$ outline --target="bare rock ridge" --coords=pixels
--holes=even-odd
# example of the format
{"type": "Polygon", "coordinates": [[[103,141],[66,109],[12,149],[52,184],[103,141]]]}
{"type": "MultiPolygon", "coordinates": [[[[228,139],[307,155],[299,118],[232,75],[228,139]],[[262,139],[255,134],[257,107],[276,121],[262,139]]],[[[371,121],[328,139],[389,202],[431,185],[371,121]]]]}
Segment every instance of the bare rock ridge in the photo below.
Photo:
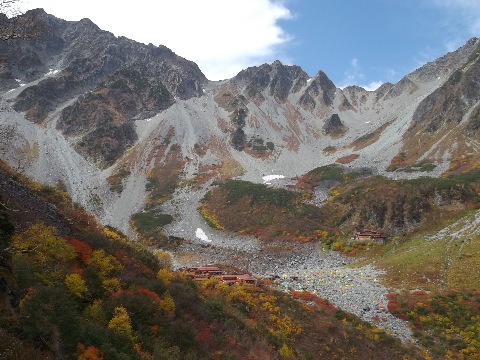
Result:
{"type": "Polygon", "coordinates": [[[346,129],[340,118],[338,114],[332,114],[330,118],[329,119],[325,121],[325,123],[323,127],[323,132],[326,134],[333,136],[338,136],[342,134],[346,131],[346,129]]]}
{"type": "Polygon", "coordinates": [[[305,85],[309,77],[299,66],[286,66],[277,60],[272,65],[265,64],[258,67],[251,67],[242,71],[232,79],[234,83],[242,84],[245,88],[246,94],[254,98],[257,94],[261,95],[263,91],[267,90],[268,95],[280,100],[286,99],[291,92],[296,93],[305,85]]]}
{"type": "MultiPolygon", "coordinates": [[[[438,157],[448,152],[454,161],[454,168],[459,167],[455,162],[461,161],[471,167],[475,163],[476,151],[476,141],[472,141],[478,134],[480,89],[479,84],[480,65],[478,41],[471,39],[466,46],[453,53],[456,58],[462,56],[466,58],[462,65],[457,68],[452,72],[445,76],[446,81],[434,90],[419,103],[412,116],[412,121],[407,132],[409,138],[404,137],[404,145],[402,152],[406,160],[413,156],[412,151],[407,149],[415,141],[425,143],[425,138],[435,139],[435,144],[428,150],[430,154],[436,153],[438,157]],[[466,54],[465,48],[474,49],[466,54]],[[465,138],[472,139],[465,142],[465,138]]],[[[417,70],[418,76],[426,77],[425,73],[430,74],[434,71],[430,66],[422,72],[417,70]]],[[[444,63],[446,59],[442,58],[435,63],[444,63]]],[[[442,69],[444,65],[437,66],[442,69]]],[[[421,153],[417,148],[416,153],[421,153]]]]}
{"type": "Polygon", "coordinates": [[[335,97],[336,87],[326,74],[321,71],[320,70],[317,74],[307,86],[305,90],[300,99],[300,104],[305,105],[312,105],[314,108],[317,104],[317,99],[320,106],[328,106],[332,105],[335,97]]]}

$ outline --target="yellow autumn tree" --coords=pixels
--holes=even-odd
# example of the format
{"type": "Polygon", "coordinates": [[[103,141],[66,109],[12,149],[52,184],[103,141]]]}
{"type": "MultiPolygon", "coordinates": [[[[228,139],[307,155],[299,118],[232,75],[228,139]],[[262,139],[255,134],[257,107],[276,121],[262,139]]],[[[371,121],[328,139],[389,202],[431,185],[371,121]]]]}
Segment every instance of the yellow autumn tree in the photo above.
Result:
{"type": "Polygon", "coordinates": [[[12,245],[17,255],[30,256],[37,263],[41,265],[46,265],[50,263],[67,262],[73,260],[76,256],[75,250],[66,240],[59,236],[58,236],[56,228],[52,226],[47,226],[42,223],[37,223],[21,233],[14,235],[12,241],[12,245]]]}
{"type": "Polygon", "coordinates": [[[110,279],[106,279],[102,282],[102,286],[106,292],[106,293],[110,295],[117,291],[121,290],[121,284],[119,279],[117,278],[108,278],[110,279]]]}
{"type": "Polygon", "coordinates": [[[172,272],[166,269],[160,269],[157,274],[157,278],[162,284],[166,286],[170,284],[171,280],[173,275],[172,272]]]}
{"type": "Polygon", "coordinates": [[[170,269],[171,267],[171,259],[170,255],[166,252],[159,250],[155,252],[155,254],[158,260],[160,268],[165,269],[170,269]]]}
{"type": "Polygon", "coordinates": [[[113,240],[119,241],[122,240],[122,237],[116,232],[112,229],[107,228],[103,228],[103,233],[109,238],[113,240]]]}
{"type": "Polygon", "coordinates": [[[97,268],[100,273],[104,278],[108,276],[112,272],[121,270],[124,268],[117,259],[117,258],[111,255],[107,255],[103,249],[98,250],[94,250],[88,262],[88,264],[97,268]]]}
{"type": "Polygon", "coordinates": [[[173,318],[175,315],[175,310],[176,308],[174,300],[170,293],[167,291],[163,296],[161,300],[160,299],[159,307],[168,318],[173,318]]]}
{"type": "Polygon", "coordinates": [[[73,247],[64,239],[58,235],[55,227],[51,226],[47,226],[42,223],[38,223],[25,230],[14,235],[12,239],[13,261],[13,266],[21,266],[19,264],[25,264],[25,261],[39,269],[35,273],[38,279],[43,283],[49,285],[64,281],[69,263],[76,258],[76,253],[73,247]]]}
{"type": "Polygon", "coordinates": [[[108,328],[118,335],[123,336],[127,338],[133,342],[133,334],[132,330],[131,321],[126,309],[123,307],[116,307],[113,314],[112,318],[108,324],[108,328]]]}
{"type": "Polygon", "coordinates": [[[289,359],[293,358],[293,351],[284,343],[282,347],[278,350],[281,357],[281,358],[285,359],[289,359]]]}
{"type": "Polygon", "coordinates": [[[87,287],[85,282],[79,274],[74,273],[72,274],[68,274],[65,278],[65,283],[69,291],[74,295],[80,298],[84,298],[87,292],[87,287]]]}

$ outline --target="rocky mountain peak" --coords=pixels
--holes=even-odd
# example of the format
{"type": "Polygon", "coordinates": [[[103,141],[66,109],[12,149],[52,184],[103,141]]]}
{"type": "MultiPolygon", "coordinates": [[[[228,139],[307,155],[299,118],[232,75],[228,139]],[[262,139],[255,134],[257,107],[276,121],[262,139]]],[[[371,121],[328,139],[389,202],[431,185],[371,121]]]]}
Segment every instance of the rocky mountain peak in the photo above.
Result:
{"type": "Polygon", "coordinates": [[[479,126],[477,105],[480,100],[480,52],[476,49],[470,54],[469,61],[463,68],[458,69],[451,74],[443,85],[434,91],[420,103],[413,115],[414,125],[422,124],[425,128],[427,132],[435,132],[445,127],[446,124],[459,124],[463,119],[467,120],[467,115],[470,120],[466,122],[469,129],[477,129],[479,126]],[[474,109],[469,114],[468,109],[473,107],[474,109]]]}
{"type": "Polygon", "coordinates": [[[338,114],[332,114],[325,122],[324,126],[322,128],[323,133],[326,135],[332,136],[333,137],[337,136],[337,137],[342,135],[346,132],[347,128],[341,120],[338,114]]]}
{"type": "Polygon", "coordinates": [[[100,30],[100,28],[88,18],[81,18],[83,19],[79,20],[78,25],[83,27],[85,28],[89,28],[93,30],[100,30]]]}
{"type": "Polygon", "coordinates": [[[38,11],[42,16],[45,25],[34,41],[12,41],[8,47],[4,44],[0,44],[0,50],[6,49],[5,53],[12,58],[2,70],[1,77],[10,79],[3,87],[11,86],[15,78],[26,78],[30,81],[41,77],[51,69],[56,69],[58,76],[46,78],[24,90],[18,97],[15,106],[18,111],[25,111],[28,118],[36,122],[42,122],[46,115],[59,104],[83,92],[92,90],[100,83],[105,81],[117,71],[134,63],[142,63],[152,71],[160,80],[170,93],[182,99],[202,95],[202,86],[207,80],[196,64],[180,57],[164,47],[155,48],[122,37],[118,38],[112,34],[102,30],[87,18],[76,22],[67,22],[46,14],[41,9],[21,15],[27,17],[38,11]],[[25,53],[23,59],[18,56],[25,53]]]}
{"type": "Polygon", "coordinates": [[[395,85],[389,82],[386,82],[379,86],[375,91],[375,95],[376,101],[377,101],[387,94],[394,86],[395,85]]]}
{"type": "Polygon", "coordinates": [[[328,77],[324,72],[320,71],[315,75],[315,77],[306,82],[308,84],[304,92],[300,98],[300,104],[306,107],[314,108],[318,105],[323,106],[331,106],[335,97],[336,89],[337,89],[335,85],[328,77]]]}
{"type": "Polygon", "coordinates": [[[453,71],[464,64],[475,51],[479,43],[479,39],[474,37],[470,39],[462,46],[456,50],[448,53],[441,57],[433,61],[427,63],[406,76],[412,79],[423,82],[430,81],[439,77],[447,77],[453,71]]]}
{"type": "Polygon", "coordinates": [[[47,14],[43,8],[36,8],[34,9],[29,10],[19,17],[23,17],[35,20],[44,20],[49,19],[52,15],[47,14]]]}
{"type": "Polygon", "coordinates": [[[272,96],[281,101],[287,98],[290,93],[298,91],[306,82],[308,78],[308,74],[298,66],[283,65],[278,59],[271,64],[264,64],[258,67],[250,67],[242,71],[233,78],[232,82],[243,86],[250,97],[254,97],[267,90],[268,95],[272,96]]]}

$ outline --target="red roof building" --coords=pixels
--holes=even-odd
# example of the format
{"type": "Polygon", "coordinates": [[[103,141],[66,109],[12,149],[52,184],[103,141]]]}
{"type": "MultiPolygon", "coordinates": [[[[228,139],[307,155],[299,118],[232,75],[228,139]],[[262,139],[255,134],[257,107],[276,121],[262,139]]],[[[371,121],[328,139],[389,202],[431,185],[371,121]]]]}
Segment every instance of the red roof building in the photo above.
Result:
{"type": "Polygon", "coordinates": [[[215,266],[202,266],[200,267],[189,267],[184,269],[184,270],[187,274],[187,276],[194,278],[200,277],[205,278],[209,278],[212,276],[222,275],[223,271],[219,268],[215,266]]]}
{"type": "Polygon", "coordinates": [[[368,230],[356,230],[351,240],[353,241],[364,242],[370,242],[383,244],[386,240],[386,236],[380,232],[368,230]]]}
{"type": "Polygon", "coordinates": [[[251,285],[255,286],[258,284],[258,280],[254,277],[246,274],[236,275],[230,275],[224,274],[226,275],[220,275],[219,277],[221,282],[231,285],[234,284],[247,285],[251,285]]]}

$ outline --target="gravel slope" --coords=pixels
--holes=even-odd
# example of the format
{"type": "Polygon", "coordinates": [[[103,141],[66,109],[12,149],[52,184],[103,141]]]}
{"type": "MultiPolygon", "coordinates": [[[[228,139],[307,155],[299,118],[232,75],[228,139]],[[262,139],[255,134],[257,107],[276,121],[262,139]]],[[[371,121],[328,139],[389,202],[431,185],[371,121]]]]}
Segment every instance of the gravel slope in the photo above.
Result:
{"type": "MultiPolygon", "coordinates": [[[[274,278],[279,289],[287,291],[291,289],[308,291],[328,300],[336,306],[352,313],[367,321],[372,322],[405,342],[414,341],[407,323],[394,317],[386,309],[388,302],[386,296],[390,291],[381,284],[381,273],[373,267],[369,266],[357,268],[348,267],[350,260],[341,254],[331,251],[323,251],[318,244],[293,244],[275,243],[261,244],[253,239],[205,229],[212,242],[208,244],[198,239],[193,239],[189,242],[180,246],[172,253],[175,267],[196,266],[211,264],[228,264],[245,270],[257,276],[274,278]]],[[[174,229],[176,224],[170,228],[174,229]]]]}

